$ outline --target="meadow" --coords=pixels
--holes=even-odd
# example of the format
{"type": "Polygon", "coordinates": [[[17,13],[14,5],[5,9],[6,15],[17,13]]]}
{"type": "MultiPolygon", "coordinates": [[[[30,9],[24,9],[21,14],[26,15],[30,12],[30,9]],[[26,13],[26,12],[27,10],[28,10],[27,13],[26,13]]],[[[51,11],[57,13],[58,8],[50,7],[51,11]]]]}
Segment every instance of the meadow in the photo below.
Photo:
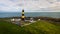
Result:
{"type": "Polygon", "coordinates": [[[37,21],[34,23],[27,26],[21,27],[15,24],[10,23],[12,22],[6,21],[7,20],[10,18],[5,19],[7,18],[0,18],[0,34],[60,34],[60,25],[59,24],[55,24],[58,22],[54,23],[55,22],[51,23],[50,21],[43,20],[37,21]]]}

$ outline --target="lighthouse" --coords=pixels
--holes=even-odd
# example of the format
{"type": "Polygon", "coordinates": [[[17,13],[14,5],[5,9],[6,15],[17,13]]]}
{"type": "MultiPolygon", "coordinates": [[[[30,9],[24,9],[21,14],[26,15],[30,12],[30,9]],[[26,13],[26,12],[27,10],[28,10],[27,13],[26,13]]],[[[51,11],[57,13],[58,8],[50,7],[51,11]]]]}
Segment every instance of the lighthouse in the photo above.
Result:
{"type": "Polygon", "coordinates": [[[25,20],[24,11],[25,10],[22,10],[22,14],[21,19],[23,22],[25,20]]]}

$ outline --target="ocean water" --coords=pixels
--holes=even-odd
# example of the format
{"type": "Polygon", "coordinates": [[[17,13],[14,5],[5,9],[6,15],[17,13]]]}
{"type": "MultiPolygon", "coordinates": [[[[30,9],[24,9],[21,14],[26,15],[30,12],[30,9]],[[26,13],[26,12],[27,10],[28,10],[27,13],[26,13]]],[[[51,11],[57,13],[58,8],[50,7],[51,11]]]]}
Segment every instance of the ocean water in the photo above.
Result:
{"type": "MultiPolygon", "coordinates": [[[[25,16],[30,17],[35,17],[39,16],[48,17],[59,18],[60,18],[60,12],[25,12],[25,16]]],[[[14,16],[18,17],[21,16],[21,12],[0,12],[0,18],[9,17],[16,17],[14,16]]]]}

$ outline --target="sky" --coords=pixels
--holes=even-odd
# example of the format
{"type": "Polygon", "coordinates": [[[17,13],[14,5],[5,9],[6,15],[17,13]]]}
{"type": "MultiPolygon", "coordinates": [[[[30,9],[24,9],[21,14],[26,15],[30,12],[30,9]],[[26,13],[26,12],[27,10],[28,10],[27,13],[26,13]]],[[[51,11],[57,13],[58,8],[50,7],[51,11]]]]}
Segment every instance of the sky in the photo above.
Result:
{"type": "Polygon", "coordinates": [[[57,11],[55,12],[60,11],[60,0],[0,0],[0,13],[1,11],[6,12],[19,12],[23,9],[27,11],[28,12],[35,12],[40,11],[38,12],[43,11],[49,11],[47,12],[52,11],[57,11]]]}

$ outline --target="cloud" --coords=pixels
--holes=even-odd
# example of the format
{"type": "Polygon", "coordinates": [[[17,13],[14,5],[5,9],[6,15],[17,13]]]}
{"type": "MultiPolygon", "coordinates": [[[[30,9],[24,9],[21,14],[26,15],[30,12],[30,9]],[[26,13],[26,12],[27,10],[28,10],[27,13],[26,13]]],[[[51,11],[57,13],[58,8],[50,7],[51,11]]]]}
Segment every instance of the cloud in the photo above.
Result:
{"type": "Polygon", "coordinates": [[[23,9],[28,10],[45,10],[46,8],[46,10],[50,9],[51,10],[59,10],[60,8],[60,4],[59,0],[0,0],[0,10],[5,11],[19,11],[23,9]],[[47,8],[48,8],[48,9],[47,9],[47,8]]]}
{"type": "Polygon", "coordinates": [[[60,2],[60,0],[57,0],[57,2],[60,2]]]}
{"type": "Polygon", "coordinates": [[[16,2],[19,0],[10,0],[8,1],[16,2]]]}

